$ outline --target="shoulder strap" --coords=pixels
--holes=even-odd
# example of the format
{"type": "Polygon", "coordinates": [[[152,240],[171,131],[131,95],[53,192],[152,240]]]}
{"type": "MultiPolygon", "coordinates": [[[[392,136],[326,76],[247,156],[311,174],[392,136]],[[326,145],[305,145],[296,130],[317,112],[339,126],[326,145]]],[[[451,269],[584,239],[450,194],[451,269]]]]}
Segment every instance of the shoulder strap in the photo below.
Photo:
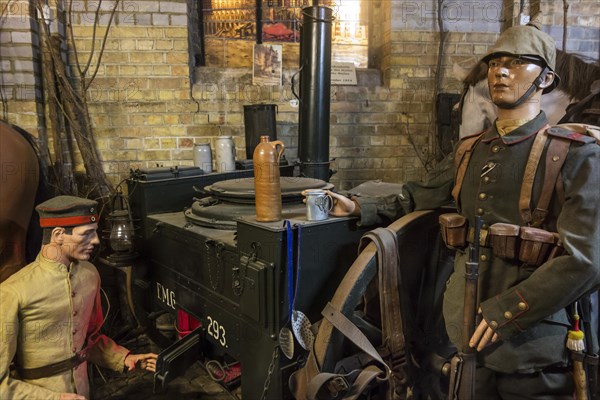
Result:
{"type": "Polygon", "coordinates": [[[459,196],[473,149],[482,137],[485,131],[478,134],[464,138],[458,145],[455,155],[454,163],[455,169],[455,184],[452,191],[452,195],[458,208],[459,204],[459,196]]]}
{"type": "Polygon", "coordinates": [[[536,209],[533,211],[531,225],[534,227],[540,227],[548,213],[548,207],[558,181],[559,174],[568,154],[571,142],[565,139],[553,138],[550,142],[548,148],[545,163],[545,174],[543,180],[543,184],[540,197],[536,209]]]}
{"type": "Polygon", "coordinates": [[[532,214],[530,206],[532,194],[533,185],[536,173],[547,138],[546,130],[550,127],[547,125],[538,132],[535,138],[524,171],[519,200],[519,211],[524,225],[530,225],[532,218],[532,214]]]}
{"type": "Polygon", "coordinates": [[[555,189],[559,197],[564,199],[564,191],[561,170],[573,141],[585,144],[597,142],[600,132],[596,127],[583,124],[562,124],[553,127],[545,126],[537,135],[531,150],[524,173],[519,202],[519,209],[523,223],[535,227],[541,226],[548,213],[548,208],[555,189]],[[546,154],[545,169],[540,197],[537,205],[532,213],[530,209],[533,185],[537,168],[539,164],[545,143],[550,136],[550,140],[546,154]]]}

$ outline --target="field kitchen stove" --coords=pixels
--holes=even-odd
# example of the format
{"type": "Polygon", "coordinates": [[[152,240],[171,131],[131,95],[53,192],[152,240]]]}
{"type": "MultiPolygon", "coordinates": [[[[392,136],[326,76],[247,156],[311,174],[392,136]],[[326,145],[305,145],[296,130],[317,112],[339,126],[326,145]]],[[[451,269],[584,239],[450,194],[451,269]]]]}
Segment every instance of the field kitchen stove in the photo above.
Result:
{"type": "MultiPolygon", "coordinates": [[[[181,310],[201,322],[201,326],[186,337],[170,346],[160,354],[155,377],[155,387],[161,388],[197,360],[217,359],[224,363],[240,362],[243,400],[259,399],[266,392],[266,399],[291,399],[287,378],[306,359],[307,353],[296,342],[294,357],[290,360],[279,351],[278,333],[289,320],[290,292],[296,309],[305,313],[313,324],[321,319],[321,311],[356,257],[358,242],[365,230],[357,227],[357,218],[330,218],[324,221],[307,221],[301,190],[318,188],[329,189],[333,186],[319,179],[282,176],[283,221],[260,223],[255,220],[253,181],[251,170],[205,175],[167,175],[155,180],[133,173],[128,182],[131,209],[141,228],[138,235],[140,252],[147,267],[145,276],[138,278],[149,286],[148,296],[153,299],[148,311],[164,310],[175,315],[181,310]],[[288,284],[289,270],[292,275],[293,285],[288,284]]],[[[282,175],[289,175],[291,171],[282,170],[282,175]]]]}

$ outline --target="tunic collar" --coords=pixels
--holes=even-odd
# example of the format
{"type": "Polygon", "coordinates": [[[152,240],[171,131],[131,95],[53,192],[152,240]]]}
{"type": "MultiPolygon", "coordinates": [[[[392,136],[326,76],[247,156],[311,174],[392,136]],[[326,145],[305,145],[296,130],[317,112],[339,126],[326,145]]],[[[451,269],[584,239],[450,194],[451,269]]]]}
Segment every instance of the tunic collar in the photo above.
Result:
{"type": "Polygon", "coordinates": [[[74,267],[75,263],[71,262],[69,266],[66,266],[65,264],[49,259],[45,257],[40,253],[39,252],[37,259],[40,264],[42,267],[55,271],[68,272],[74,267]]]}
{"type": "Polygon", "coordinates": [[[482,141],[485,142],[490,142],[499,138],[505,145],[513,145],[525,140],[534,135],[547,124],[547,119],[545,114],[542,110],[535,118],[507,134],[502,136],[497,132],[495,121],[483,136],[482,141]]]}

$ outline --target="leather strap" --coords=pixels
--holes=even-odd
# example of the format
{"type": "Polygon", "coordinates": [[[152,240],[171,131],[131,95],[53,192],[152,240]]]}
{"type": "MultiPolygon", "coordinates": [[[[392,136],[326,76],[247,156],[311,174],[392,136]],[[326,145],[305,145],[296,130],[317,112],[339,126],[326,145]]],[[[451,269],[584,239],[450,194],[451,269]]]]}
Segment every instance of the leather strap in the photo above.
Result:
{"type": "Polygon", "coordinates": [[[384,379],[390,378],[391,370],[383,360],[380,355],[367,338],[346,316],[334,308],[332,304],[328,302],[322,311],[322,315],[337,329],[346,337],[359,348],[381,364],[387,373],[384,379]]]}
{"type": "Polygon", "coordinates": [[[452,196],[454,199],[458,208],[460,209],[459,201],[459,197],[463,182],[473,149],[482,137],[484,132],[464,139],[459,144],[455,154],[455,158],[454,162],[455,166],[455,184],[452,191],[452,196]]]}
{"type": "Polygon", "coordinates": [[[524,225],[529,225],[532,220],[532,214],[530,206],[534,181],[536,173],[547,138],[546,130],[550,127],[547,125],[537,133],[524,171],[519,200],[519,211],[524,225]]]}
{"type": "MultiPolygon", "coordinates": [[[[395,386],[406,380],[406,372],[407,360],[405,340],[404,336],[403,309],[400,299],[401,293],[399,286],[400,279],[397,236],[393,231],[387,228],[378,228],[365,234],[362,238],[359,246],[361,250],[371,241],[376,245],[379,270],[378,276],[380,305],[382,329],[382,342],[387,348],[389,352],[389,359],[395,373],[390,386],[390,399],[395,391],[395,386]]],[[[410,310],[411,306],[406,308],[410,310]]]]}
{"type": "Polygon", "coordinates": [[[550,140],[547,152],[545,163],[545,172],[541,194],[536,208],[533,212],[532,217],[531,226],[536,227],[541,226],[548,213],[548,209],[554,189],[557,184],[560,172],[570,148],[571,141],[566,139],[554,138],[550,140]]]}
{"type": "Polygon", "coordinates": [[[81,351],[69,359],[47,365],[42,367],[30,368],[29,369],[17,367],[18,375],[23,379],[34,380],[54,376],[73,369],[88,359],[87,351],[81,351]]]}

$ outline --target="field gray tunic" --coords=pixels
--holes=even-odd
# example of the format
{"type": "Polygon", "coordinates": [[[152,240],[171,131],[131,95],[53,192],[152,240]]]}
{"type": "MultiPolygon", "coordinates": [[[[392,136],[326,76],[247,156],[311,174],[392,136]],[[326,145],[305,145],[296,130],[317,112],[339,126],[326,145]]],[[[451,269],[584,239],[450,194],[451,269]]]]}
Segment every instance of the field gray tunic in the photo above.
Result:
{"type": "MultiPolygon", "coordinates": [[[[495,257],[489,248],[482,247],[480,252],[479,295],[484,318],[489,325],[497,325],[498,341],[478,353],[478,363],[501,373],[530,373],[551,365],[567,364],[566,335],[570,325],[565,308],[586,292],[598,289],[600,285],[600,149],[597,144],[574,140],[562,170],[565,194],[564,203],[561,208],[556,198],[552,199],[549,213],[543,226],[546,230],[558,232],[568,254],[549,260],[537,268],[495,257]]],[[[498,222],[522,225],[518,204],[524,169],[536,134],[547,123],[543,111],[534,119],[503,137],[498,134],[495,125],[486,132],[473,150],[459,198],[460,212],[474,226],[475,217],[479,214],[487,226],[498,222]],[[495,166],[482,177],[482,168],[487,165],[495,166]]],[[[363,224],[370,224],[380,221],[381,217],[396,218],[409,211],[436,208],[449,203],[454,182],[453,158],[448,156],[424,182],[410,182],[404,185],[401,194],[383,199],[358,198],[363,224]]],[[[457,251],[454,271],[447,283],[443,310],[448,336],[460,350],[463,317],[464,281],[466,254],[457,251]]],[[[540,195],[546,151],[544,151],[536,175],[531,203],[536,205],[540,195]]]]}

